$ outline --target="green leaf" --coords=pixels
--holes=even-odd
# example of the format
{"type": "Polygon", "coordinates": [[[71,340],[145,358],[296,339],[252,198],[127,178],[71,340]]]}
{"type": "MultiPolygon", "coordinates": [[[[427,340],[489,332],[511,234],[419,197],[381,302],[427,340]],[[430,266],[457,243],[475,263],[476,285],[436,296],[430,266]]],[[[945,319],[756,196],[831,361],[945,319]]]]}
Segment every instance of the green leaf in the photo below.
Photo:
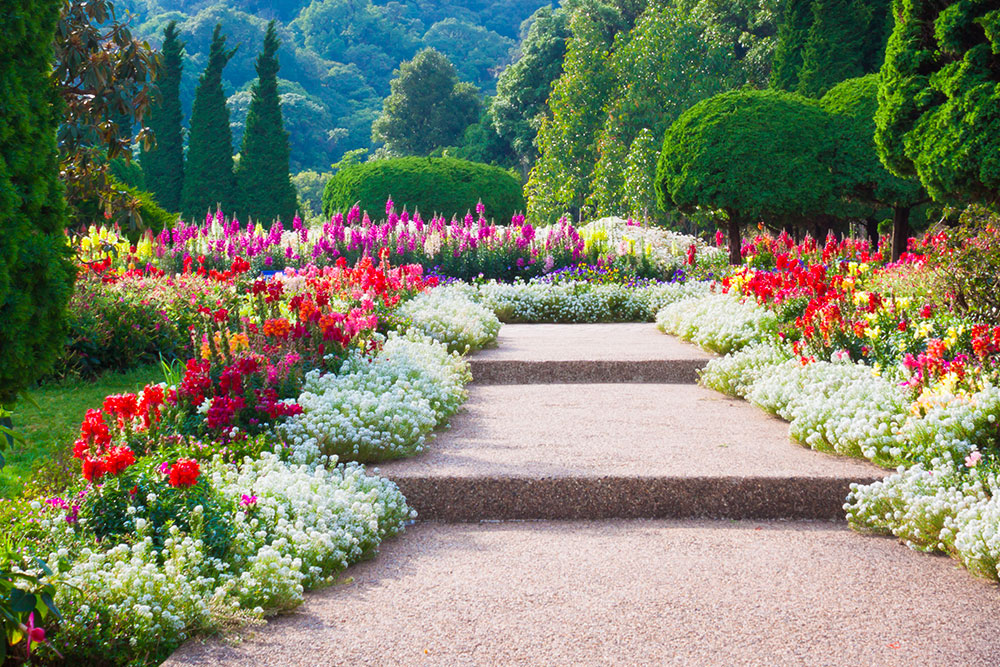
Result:
{"type": "Polygon", "coordinates": [[[35,610],[37,600],[34,594],[28,593],[19,589],[13,589],[10,596],[11,604],[11,608],[14,612],[23,613],[28,613],[35,610]]]}

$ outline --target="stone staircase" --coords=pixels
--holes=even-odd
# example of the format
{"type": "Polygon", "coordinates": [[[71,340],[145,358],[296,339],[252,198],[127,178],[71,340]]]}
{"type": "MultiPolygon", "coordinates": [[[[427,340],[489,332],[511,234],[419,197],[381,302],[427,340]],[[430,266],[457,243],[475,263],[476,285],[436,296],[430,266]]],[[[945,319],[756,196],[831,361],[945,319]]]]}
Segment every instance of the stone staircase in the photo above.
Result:
{"type": "Polygon", "coordinates": [[[993,585],[975,578],[946,558],[913,553],[893,539],[858,535],[845,525],[842,506],[850,483],[874,481],[887,473],[867,463],[809,451],[789,440],[787,425],[745,403],[696,386],[696,375],[710,357],[643,324],[609,325],[507,325],[502,330],[498,347],[472,357],[474,381],[466,407],[420,456],[383,465],[380,472],[396,481],[421,517],[402,536],[384,544],[377,559],[352,567],[338,585],[310,594],[300,610],[276,618],[237,645],[227,641],[190,641],[168,661],[169,665],[671,665],[1000,666],[1000,596],[993,585]]]}

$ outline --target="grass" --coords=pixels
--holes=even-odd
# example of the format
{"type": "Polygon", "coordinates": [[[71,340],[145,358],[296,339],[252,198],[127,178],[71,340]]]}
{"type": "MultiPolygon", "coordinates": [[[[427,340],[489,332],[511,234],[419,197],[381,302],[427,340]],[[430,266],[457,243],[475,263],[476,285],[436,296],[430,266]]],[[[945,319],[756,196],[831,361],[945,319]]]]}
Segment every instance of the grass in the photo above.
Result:
{"type": "Polygon", "coordinates": [[[15,430],[25,439],[25,443],[15,443],[14,448],[5,451],[6,466],[0,469],[0,497],[12,498],[21,494],[25,485],[39,467],[47,463],[67,461],[71,454],[72,443],[78,436],[80,425],[87,410],[100,407],[106,395],[137,391],[148,383],[163,381],[163,372],[157,364],[119,373],[107,373],[95,380],[88,381],[76,379],[45,384],[31,392],[32,399],[38,404],[37,408],[26,402],[19,403],[13,417],[15,430]]]}

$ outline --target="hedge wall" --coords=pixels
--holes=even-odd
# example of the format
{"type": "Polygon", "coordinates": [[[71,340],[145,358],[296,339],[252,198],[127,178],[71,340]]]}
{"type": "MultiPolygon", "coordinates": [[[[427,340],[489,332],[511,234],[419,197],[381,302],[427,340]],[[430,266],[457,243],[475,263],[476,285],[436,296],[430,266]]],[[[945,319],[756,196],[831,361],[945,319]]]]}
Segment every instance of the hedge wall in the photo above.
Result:
{"type": "Polygon", "coordinates": [[[328,218],[337,212],[347,212],[356,202],[373,216],[382,214],[387,199],[391,196],[397,210],[419,211],[425,219],[434,214],[461,217],[474,210],[480,199],[486,208],[486,215],[499,223],[507,223],[514,214],[524,211],[525,204],[519,180],[499,167],[452,158],[405,157],[371,161],[346,167],[335,174],[325,186],[323,196],[323,212],[328,218]]]}

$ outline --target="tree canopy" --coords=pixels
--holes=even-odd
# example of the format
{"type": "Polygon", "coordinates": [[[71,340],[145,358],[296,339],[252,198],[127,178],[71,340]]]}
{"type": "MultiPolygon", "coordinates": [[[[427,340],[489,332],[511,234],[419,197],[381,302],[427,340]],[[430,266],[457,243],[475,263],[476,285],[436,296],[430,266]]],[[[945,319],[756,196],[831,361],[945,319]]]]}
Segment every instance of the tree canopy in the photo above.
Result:
{"type": "Polygon", "coordinates": [[[829,165],[835,161],[836,147],[830,131],[831,115],[799,96],[779,91],[745,89],[720,94],[698,103],[681,115],[665,134],[656,174],[657,203],[663,208],[676,207],[683,211],[706,209],[724,212],[728,221],[730,259],[734,264],[740,262],[740,226],[763,219],[777,223],[797,222],[826,212],[836,197],[836,183],[830,176],[829,165]]]}
{"type": "Polygon", "coordinates": [[[184,45],[180,40],[176,22],[171,21],[165,29],[157,85],[159,92],[151,111],[148,123],[156,142],[155,148],[142,151],[140,157],[147,187],[161,206],[170,211],[180,211],[183,182],[183,114],[180,101],[180,86],[183,67],[182,61],[184,45]]]}
{"type": "Polygon", "coordinates": [[[277,56],[279,42],[273,20],[269,25],[262,50],[257,61],[258,80],[252,90],[252,96],[242,140],[239,163],[236,168],[237,206],[236,211],[240,216],[266,222],[279,218],[289,226],[297,208],[296,193],[290,179],[288,133],[284,128],[278,92],[277,74],[279,67],[277,56]]]}
{"type": "Polygon", "coordinates": [[[455,145],[466,128],[477,120],[481,109],[481,101],[477,89],[470,83],[460,82],[455,68],[442,53],[428,47],[416,55],[413,60],[403,63],[391,83],[391,94],[384,100],[382,113],[372,126],[373,141],[383,143],[390,153],[398,155],[427,155],[436,148],[455,145]]]}
{"type": "Polygon", "coordinates": [[[934,199],[996,203],[1000,198],[1000,14],[994,3],[980,1],[934,2],[927,0],[894,0],[893,9],[896,19],[880,74],[875,139],[882,162],[899,176],[917,176],[934,199]]]}

